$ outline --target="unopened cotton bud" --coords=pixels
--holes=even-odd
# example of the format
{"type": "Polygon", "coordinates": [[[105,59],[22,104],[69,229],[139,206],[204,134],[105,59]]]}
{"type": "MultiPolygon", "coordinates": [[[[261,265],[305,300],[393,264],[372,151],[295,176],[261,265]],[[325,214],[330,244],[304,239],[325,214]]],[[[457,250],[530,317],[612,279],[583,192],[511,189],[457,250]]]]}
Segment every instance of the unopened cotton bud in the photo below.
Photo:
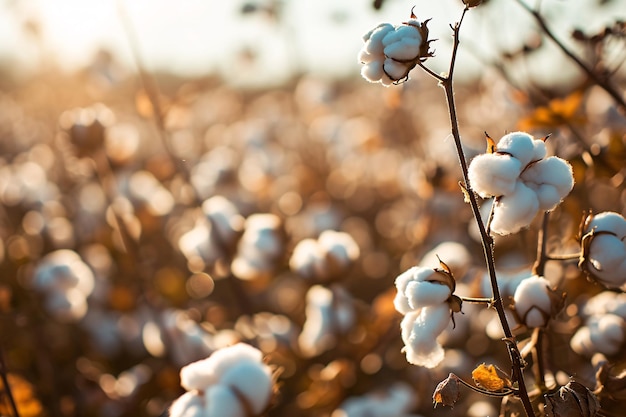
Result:
{"type": "Polygon", "coordinates": [[[546,400],[546,410],[550,413],[547,415],[552,415],[560,417],[596,417],[600,408],[600,403],[594,394],[587,388],[583,385],[575,381],[570,381],[567,385],[552,393],[543,395],[546,400]]]}
{"type": "Polygon", "coordinates": [[[514,295],[515,309],[520,318],[522,323],[531,328],[545,327],[550,319],[561,309],[563,297],[558,295],[555,291],[550,288],[550,284],[545,278],[537,276],[533,276],[522,281],[519,285],[514,295]]]}

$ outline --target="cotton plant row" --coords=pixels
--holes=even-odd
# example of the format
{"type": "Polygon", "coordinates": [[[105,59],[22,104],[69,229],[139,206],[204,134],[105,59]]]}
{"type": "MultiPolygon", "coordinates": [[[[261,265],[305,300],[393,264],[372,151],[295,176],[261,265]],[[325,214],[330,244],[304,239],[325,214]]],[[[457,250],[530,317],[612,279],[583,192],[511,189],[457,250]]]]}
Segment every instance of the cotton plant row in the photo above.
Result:
{"type": "MultiPolygon", "coordinates": [[[[536,138],[528,132],[514,132],[506,134],[496,141],[486,134],[487,150],[467,163],[456,117],[453,86],[453,77],[462,21],[469,9],[481,3],[464,1],[465,7],[460,21],[452,26],[454,44],[448,73],[438,74],[424,64],[432,56],[427,21],[419,21],[413,11],[408,21],[398,25],[381,23],[363,36],[364,43],[358,58],[363,65],[361,74],[368,81],[390,87],[408,81],[412,70],[418,67],[438,81],[445,91],[450,113],[450,122],[463,177],[460,195],[470,206],[479,230],[485,258],[487,293],[480,297],[462,293],[452,268],[446,262],[454,263],[454,256],[430,261],[432,265],[421,263],[400,274],[395,281],[397,292],[394,302],[395,309],[403,315],[400,326],[406,360],[417,367],[436,368],[445,362],[445,349],[439,341],[441,335],[455,325],[455,316],[462,314],[468,303],[483,304],[496,310],[500,322],[502,338],[510,359],[510,374],[492,365],[481,364],[471,373],[472,383],[453,373],[437,386],[433,398],[434,404],[453,405],[460,399],[460,386],[487,395],[503,397],[503,414],[524,412],[529,417],[538,415],[559,416],[577,415],[588,417],[599,415],[600,403],[598,399],[612,396],[622,375],[612,375],[614,385],[598,383],[595,391],[576,381],[548,386],[545,380],[542,347],[540,341],[569,301],[561,278],[546,275],[546,262],[578,260],[578,267],[588,278],[613,291],[626,291],[626,221],[620,213],[608,212],[584,216],[578,241],[580,251],[570,255],[549,254],[540,240],[536,264],[510,278],[501,273],[494,262],[494,235],[513,235],[532,227],[536,218],[543,214],[545,222],[539,234],[541,240],[548,231],[548,214],[557,209],[574,187],[573,169],[569,162],[549,153],[550,137],[536,138]],[[533,351],[534,388],[526,379],[526,360],[533,351]],[[515,412],[506,397],[516,398],[521,405],[515,412]],[[531,332],[533,337],[517,341],[531,332]],[[479,209],[482,203],[489,211],[479,209]]],[[[626,346],[622,296],[612,292],[604,292],[586,302],[584,321],[570,340],[571,349],[582,356],[605,355],[609,364],[626,346]]],[[[605,365],[605,381],[609,366],[605,365]]]]}

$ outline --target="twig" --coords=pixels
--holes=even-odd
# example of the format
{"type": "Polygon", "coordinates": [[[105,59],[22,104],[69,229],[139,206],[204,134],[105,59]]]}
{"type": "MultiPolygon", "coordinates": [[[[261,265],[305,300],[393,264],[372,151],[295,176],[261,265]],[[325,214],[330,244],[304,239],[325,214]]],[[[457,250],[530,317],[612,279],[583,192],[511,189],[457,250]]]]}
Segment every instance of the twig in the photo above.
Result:
{"type": "Polygon", "coordinates": [[[503,339],[506,343],[511,361],[513,381],[518,383],[519,388],[516,394],[522,401],[527,417],[533,417],[534,413],[524,381],[523,370],[523,360],[519,352],[518,347],[507,320],[501,296],[499,290],[496,276],[493,252],[493,240],[487,231],[483,223],[475,194],[472,190],[469,179],[467,163],[463,149],[459,131],[453,87],[453,78],[457,54],[460,41],[459,33],[465,14],[470,9],[466,5],[459,21],[452,27],[453,33],[453,47],[449,69],[446,77],[434,76],[432,72],[427,71],[430,75],[439,80],[445,91],[448,106],[451,130],[463,176],[465,189],[467,190],[472,211],[480,232],[482,245],[493,292],[493,305],[496,309],[506,338],[503,339]]]}
{"type": "Polygon", "coordinates": [[[535,328],[533,331],[532,337],[534,344],[532,352],[533,354],[533,369],[535,377],[535,383],[539,389],[542,393],[546,388],[545,377],[545,371],[543,349],[543,338],[544,334],[542,328],[535,328]]]}
{"type": "Polygon", "coordinates": [[[540,228],[538,236],[537,255],[536,260],[533,266],[532,271],[534,275],[540,276],[544,276],[545,265],[547,261],[546,250],[547,238],[548,234],[547,231],[549,223],[549,212],[544,212],[541,230],[540,228]]]}
{"type": "Polygon", "coordinates": [[[514,0],[523,8],[536,19],[535,20],[545,34],[560,48],[562,52],[576,64],[594,83],[606,91],[625,112],[626,110],[626,102],[619,92],[610,84],[608,80],[601,77],[561,42],[547,25],[545,20],[538,10],[532,8],[522,0],[514,0]]]}

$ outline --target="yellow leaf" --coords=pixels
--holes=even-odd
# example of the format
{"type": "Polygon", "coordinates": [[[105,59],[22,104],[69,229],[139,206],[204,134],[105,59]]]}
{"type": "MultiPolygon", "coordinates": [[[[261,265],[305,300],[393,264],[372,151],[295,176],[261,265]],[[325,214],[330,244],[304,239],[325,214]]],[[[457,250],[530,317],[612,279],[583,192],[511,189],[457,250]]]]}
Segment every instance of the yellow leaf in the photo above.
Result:
{"type": "Polygon", "coordinates": [[[507,386],[507,382],[505,379],[501,378],[497,369],[493,364],[487,365],[484,363],[476,367],[472,372],[472,377],[476,384],[480,386],[489,391],[501,391],[507,386]]]}

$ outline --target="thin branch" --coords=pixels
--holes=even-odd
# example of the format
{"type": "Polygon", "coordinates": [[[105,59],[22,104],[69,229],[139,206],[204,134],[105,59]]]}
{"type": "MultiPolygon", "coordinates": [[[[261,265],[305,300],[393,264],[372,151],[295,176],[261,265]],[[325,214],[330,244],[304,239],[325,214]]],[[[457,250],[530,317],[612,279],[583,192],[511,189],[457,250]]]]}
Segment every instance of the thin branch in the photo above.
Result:
{"type": "Polygon", "coordinates": [[[546,253],[547,239],[548,235],[547,231],[549,224],[549,212],[544,212],[541,229],[539,231],[538,238],[537,251],[537,255],[535,263],[533,266],[532,271],[534,275],[542,276],[544,275],[545,265],[547,261],[546,253]]]}
{"type": "Polygon", "coordinates": [[[516,0],[517,3],[525,9],[528,13],[532,15],[537,23],[545,34],[560,48],[562,52],[576,64],[594,83],[606,91],[625,112],[626,110],[626,102],[620,93],[612,86],[608,80],[600,76],[561,42],[547,25],[545,20],[538,10],[532,8],[522,0],[516,0]]]}
{"type": "Polygon", "coordinates": [[[523,404],[527,417],[533,417],[534,413],[524,381],[523,370],[523,360],[520,354],[506,316],[496,277],[493,249],[493,240],[487,232],[482,220],[476,196],[472,190],[469,179],[467,163],[463,149],[459,131],[453,87],[453,77],[457,54],[460,41],[459,32],[464,17],[468,9],[466,5],[460,20],[452,27],[454,41],[450,65],[447,77],[441,83],[444,88],[447,100],[452,134],[457,152],[458,159],[461,166],[463,177],[473,214],[479,229],[485,258],[493,292],[493,304],[497,311],[503,330],[512,366],[513,381],[518,383],[519,389],[517,393],[523,404]]]}
{"type": "Polygon", "coordinates": [[[470,389],[476,392],[487,396],[498,397],[505,397],[515,393],[515,391],[511,389],[504,390],[499,392],[497,391],[491,391],[485,390],[469,383],[465,381],[461,378],[457,376],[457,380],[465,386],[470,389]]]}
{"type": "Polygon", "coordinates": [[[539,328],[535,328],[533,331],[532,338],[534,342],[534,346],[532,351],[533,355],[533,369],[535,377],[535,382],[537,386],[542,392],[546,389],[545,376],[545,368],[543,350],[543,329],[539,328]]]}
{"type": "Polygon", "coordinates": [[[423,62],[419,61],[416,64],[431,76],[441,82],[444,82],[447,78],[443,76],[442,75],[438,74],[429,68],[424,65],[423,62]]]}
{"type": "Polygon", "coordinates": [[[480,297],[480,298],[475,297],[471,297],[457,296],[464,302],[465,302],[477,304],[487,304],[491,306],[494,302],[493,298],[480,297]]]}

